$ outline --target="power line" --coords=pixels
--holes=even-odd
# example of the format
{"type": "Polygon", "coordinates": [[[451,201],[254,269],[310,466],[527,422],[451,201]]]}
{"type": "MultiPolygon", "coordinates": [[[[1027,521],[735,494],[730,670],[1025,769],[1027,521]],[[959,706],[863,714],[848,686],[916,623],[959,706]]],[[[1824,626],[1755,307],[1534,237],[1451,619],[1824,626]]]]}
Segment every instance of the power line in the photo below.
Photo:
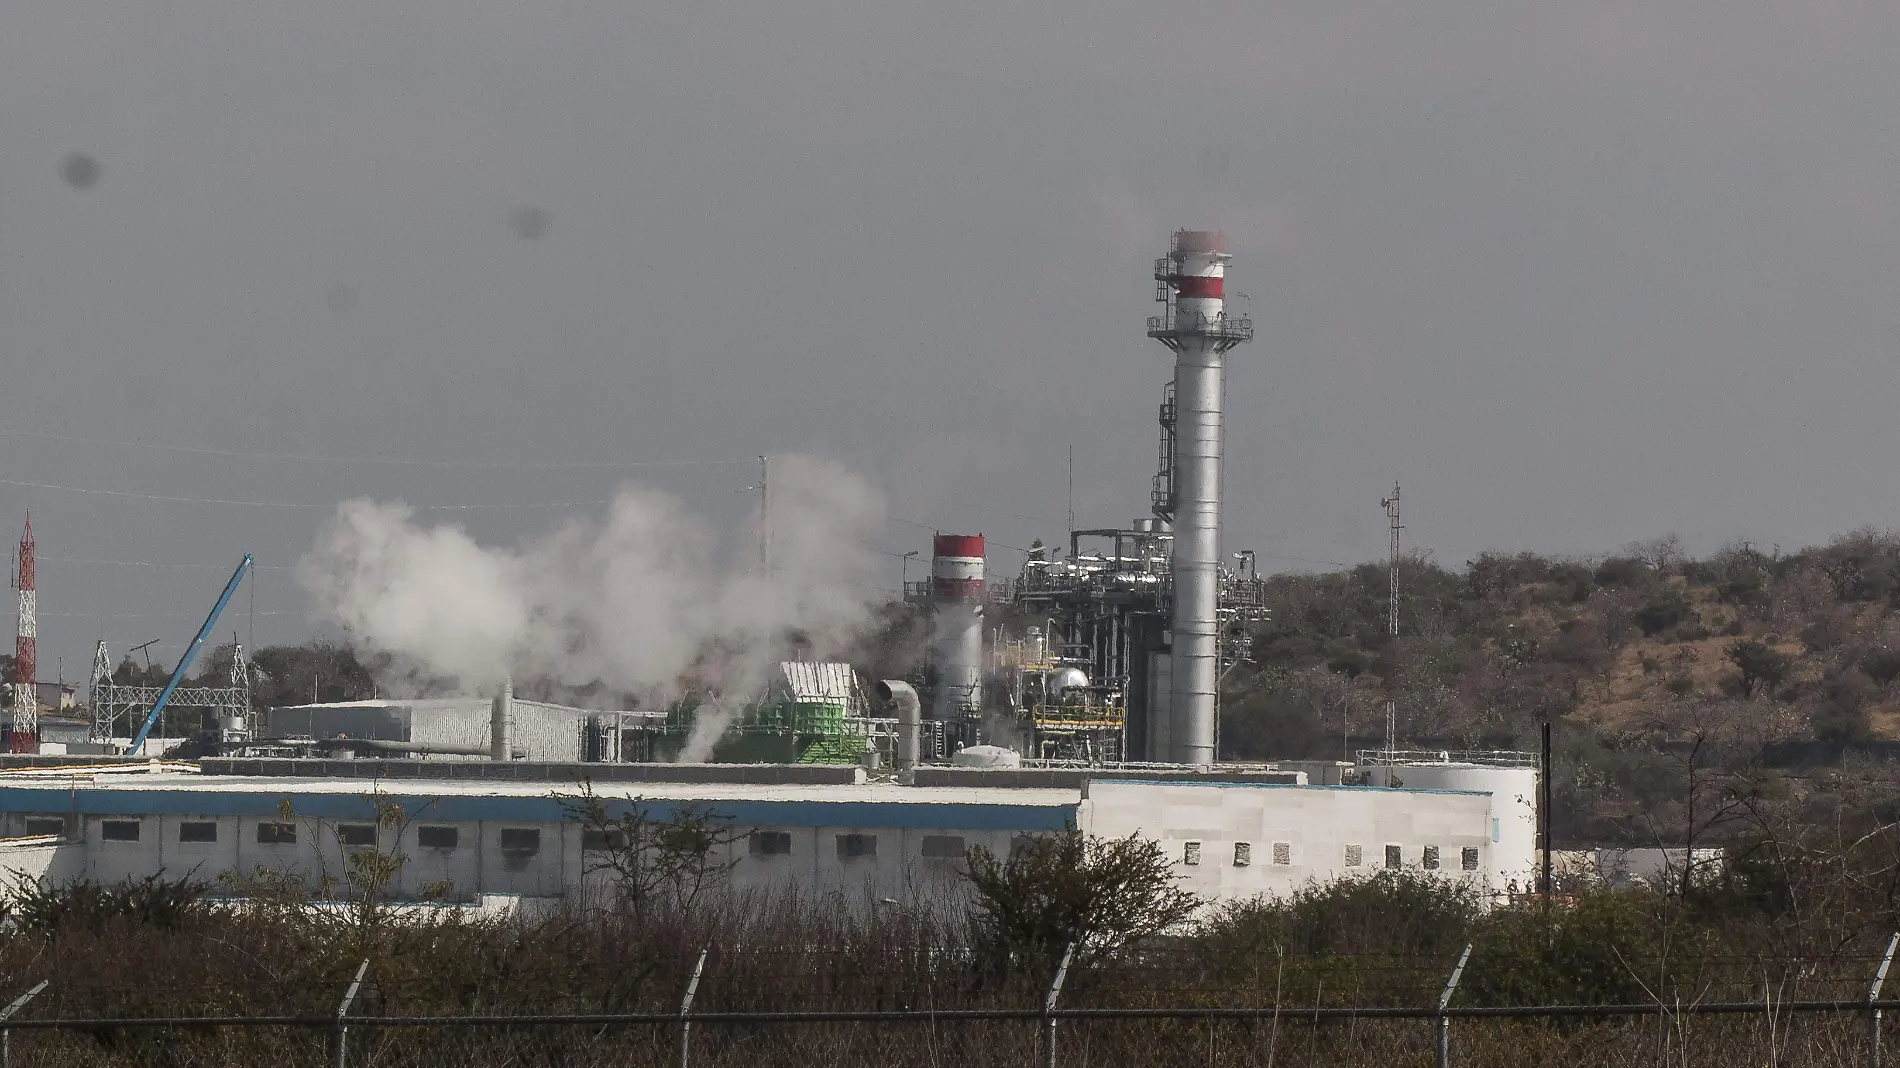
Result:
{"type": "Polygon", "coordinates": [[[393,457],[358,457],[276,453],[170,445],[0,428],[0,433],[18,436],[73,443],[102,445],[122,448],[260,460],[403,466],[546,470],[563,469],[602,469],[707,466],[753,463],[755,458],[735,459],[718,458],[671,460],[576,461],[489,461],[424,459],[393,457]]]}
{"type": "MultiPolygon", "coordinates": [[[[336,502],[308,503],[206,498],[152,494],[33,482],[0,478],[0,484],[22,488],[71,492],[81,494],[177,503],[206,504],[300,510],[327,510],[335,507],[336,502]]],[[[606,499],[526,504],[407,504],[414,509],[432,511],[452,511],[571,508],[597,506],[609,503],[606,499]]]]}
{"type": "MultiPolygon", "coordinates": [[[[174,562],[135,561],[57,557],[39,556],[38,561],[93,566],[125,566],[176,569],[199,569],[229,571],[232,566],[227,563],[221,564],[174,562]]],[[[291,565],[254,565],[252,570],[279,571],[296,570],[291,565]]]]}

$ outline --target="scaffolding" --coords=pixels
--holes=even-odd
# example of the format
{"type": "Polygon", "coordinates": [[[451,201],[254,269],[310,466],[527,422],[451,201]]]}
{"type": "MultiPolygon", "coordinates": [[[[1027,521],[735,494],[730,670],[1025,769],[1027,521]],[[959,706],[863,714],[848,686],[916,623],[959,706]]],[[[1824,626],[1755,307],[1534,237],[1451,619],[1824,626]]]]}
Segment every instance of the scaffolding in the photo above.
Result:
{"type": "MultiPolygon", "coordinates": [[[[257,737],[257,717],[253,708],[249,668],[243,646],[235,644],[227,687],[179,687],[171,695],[165,714],[168,720],[174,709],[200,709],[207,713],[208,723],[191,733],[219,737],[223,743],[245,745],[257,737]]],[[[89,741],[106,745],[118,739],[129,739],[137,730],[164,687],[120,684],[113,680],[113,666],[103,639],[97,643],[90,685],[91,723],[89,741]]]]}

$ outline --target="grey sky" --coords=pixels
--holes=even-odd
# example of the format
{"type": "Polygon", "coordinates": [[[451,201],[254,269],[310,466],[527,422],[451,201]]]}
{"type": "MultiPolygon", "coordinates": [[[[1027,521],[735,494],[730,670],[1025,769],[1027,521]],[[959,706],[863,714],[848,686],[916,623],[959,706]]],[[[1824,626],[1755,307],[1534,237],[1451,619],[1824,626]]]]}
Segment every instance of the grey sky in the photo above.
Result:
{"type": "MultiPolygon", "coordinates": [[[[511,462],[737,459],[790,449],[830,453],[887,487],[894,516],[1018,545],[1061,528],[1065,445],[1075,445],[1077,519],[1107,525],[1142,514],[1155,455],[1153,410],[1169,359],[1141,330],[1152,293],[1146,269],[1173,227],[1226,227],[1260,337],[1231,363],[1230,546],[1300,560],[1360,560],[1382,551],[1381,494],[1402,478],[1411,537],[1453,564],[1486,547],[1590,552],[1673,529],[1699,550],[1738,536],[1791,545],[1892,518],[1899,367],[1899,16],[1891,2],[1771,2],[1115,4],[560,4],[540,0],[289,4],[67,0],[0,11],[0,479],[299,508],[156,501],[0,484],[0,531],[31,506],[41,541],[42,670],[77,677],[101,628],[117,650],[159,636],[173,656],[241,551],[288,567],[342,495],[493,507],[604,499],[622,471],[320,462],[85,444],[60,435],[248,453],[511,462]],[[81,192],[61,179],[73,151],[98,158],[98,183],[81,192]],[[148,569],[70,559],[211,565],[148,569]]],[[[733,463],[642,472],[721,523],[743,516],[752,468],[733,463]]],[[[288,571],[264,571],[258,591],[258,642],[302,638],[309,626],[288,571]]],[[[485,540],[510,540],[552,524],[564,510],[497,507],[453,513],[485,540]]],[[[927,548],[923,530],[893,522],[881,549],[927,548]]]]}

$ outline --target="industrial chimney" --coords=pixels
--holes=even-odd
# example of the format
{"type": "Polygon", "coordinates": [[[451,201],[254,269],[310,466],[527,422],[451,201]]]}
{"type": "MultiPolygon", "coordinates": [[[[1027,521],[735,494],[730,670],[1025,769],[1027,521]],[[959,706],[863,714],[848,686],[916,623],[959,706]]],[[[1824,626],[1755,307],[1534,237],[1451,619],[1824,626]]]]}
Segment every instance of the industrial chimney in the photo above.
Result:
{"type": "Polygon", "coordinates": [[[983,664],[982,621],[985,576],[984,539],[982,535],[939,534],[934,537],[931,579],[934,619],[936,687],[931,713],[935,720],[951,720],[980,713],[983,664]]]}
{"type": "Polygon", "coordinates": [[[1220,555],[1224,353],[1253,337],[1251,320],[1227,314],[1224,301],[1224,273],[1230,258],[1222,232],[1175,231],[1169,254],[1155,262],[1157,300],[1165,304],[1165,313],[1148,319],[1148,334],[1176,353],[1174,385],[1175,435],[1173,482],[1176,509],[1172,555],[1171,683],[1170,730],[1156,733],[1169,739],[1168,752],[1154,758],[1201,765],[1215,761],[1218,660],[1218,598],[1220,555]]]}

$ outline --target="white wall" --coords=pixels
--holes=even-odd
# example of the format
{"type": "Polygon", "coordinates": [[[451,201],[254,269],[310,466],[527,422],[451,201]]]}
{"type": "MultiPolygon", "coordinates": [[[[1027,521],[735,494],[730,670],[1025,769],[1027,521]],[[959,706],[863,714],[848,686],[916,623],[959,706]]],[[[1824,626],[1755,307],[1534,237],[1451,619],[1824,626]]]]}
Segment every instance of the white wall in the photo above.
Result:
{"type": "Polygon", "coordinates": [[[1400,785],[1408,789],[1481,791],[1490,794],[1493,845],[1486,873],[1492,892],[1506,892],[1514,881],[1521,890],[1535,887],[1538,854],[1537,827],[1538,771],[1531,767],[1497,767],[1452,763],[1414,763],[1394,767],[1368,766],[1363,770],[1371,784],[1384,787],[1395,774],[1400,785]]]}
{"type": "MultiPolygon", "coordinates": [[[[1515,866],[1498,864],[1490,832],[1497,799],[1493,794],[1363,788],[1092,781],[1077,811],[1080,829],[1111,838],[1136,833],[1160,841],[1186,888],[1215,901],[1289,892],[1308,882],[1375,872],[1386,867],[1386,847],[1395,845],[1404,870],[1426,871],[1426,847],[1437,847],[1438,875],[1498,890],[1497,873],[1515,866]],[[1463,867],[1466,849],[1475,850],[1476,870],[1463,867]],[[1248,847],[1247,863],[1236,863],[1236,844],[1248,847]],[[1190,842],[1198,845],[1199,863],[1187,863],[1190,842]],[[1348,864],[1348,846],[1358,846],[1359,864],[1348,864]]],[[[924,856],[925,839],[943,835],[1006,857],[1018,830],[870,826],[760,827],[790,835],[790,855],[752,854],[746,826],[728,848],[729,886],[735,893],[797,893],[811,900],[839,901],[851,909],[870,909],[886,898],[913,905],[962,898],[961,859],[924,856]],[[854,832],[876,838],[875,856],[841,856],[838,839],[854,832]]],[[[604,876],[585,879],[581,829],[572,821],[445,821],[416,816],[399,829],[379,829],[377,848],[400,851],[407,857],[394,891],[415,897],[428,884],[449,882],[458,901],[491,894],[550,898],[604,883],[604,876]],[[458,841],[453,849],[423,848],[419,841],[422,827],[455,827],[458,841]],[[501,848],[510,830],[539,830],[538,848],[529,854],[501,848]]],[[[107,841],[102,832],[109,817],[83,816],[73,870],[105,883],[162,872],[211,880],[232,869],[248,874],[257,867],[301,873],[314,887],[327,872],[340,895],[347,862],[335,821],[295,818],[296,842],[270,845],[257,841],[258,828],[275,817],[141,816],[137,842],[107,841]],[[214,821],[217,842],[181,842],[183,823],[214,821]]],[[[23,833],[24,815],[7,817],[10,833],[23,833]]],[[[973,822],[992,819],[997,809],[973,808],[973,822]]]]}
{"type": "Polygon", "coordinates": [[[0,877],[9,887],[22,877],[32,878],[45,887],[72,881],[82,873],[84,864],[84,850],[80,844],[48,839],[37,838],[32,840],[0,842],[0,877]]]}
{"type": "Polygon", "coordinates": [[[1386,847],[1397,845],[1402,869],[1425,872],[1426,846],[1438,847],[1438,875],[1484,886],[1488,868],[1490,799],[1487,795],[1418,793],[1360,788],[1106,782],[1091,782],[1084,805],[1084,829],[1098,836],[1122,837],[1135,833],[1158,840],[1173,860],[1186,888],[1217,902],[1293,891],[1304,883],[1372,873],[1386,867],[1386,847]],[[1477,871],[1463,867],[1464,849],[1477,849],[1477,871]],[[1248,845],[1247,863],[1237,863],[1236,844],[1248,845]],[[1198,843],[1199,863],[1188,863],[1190,843],[1198,843]],[[1349,864],[1348,846],[1359,847],[1359,864],[1349,864]],[[1285,863],[1277,863],[1276,845],[1283,845],[1285,863]]]}

